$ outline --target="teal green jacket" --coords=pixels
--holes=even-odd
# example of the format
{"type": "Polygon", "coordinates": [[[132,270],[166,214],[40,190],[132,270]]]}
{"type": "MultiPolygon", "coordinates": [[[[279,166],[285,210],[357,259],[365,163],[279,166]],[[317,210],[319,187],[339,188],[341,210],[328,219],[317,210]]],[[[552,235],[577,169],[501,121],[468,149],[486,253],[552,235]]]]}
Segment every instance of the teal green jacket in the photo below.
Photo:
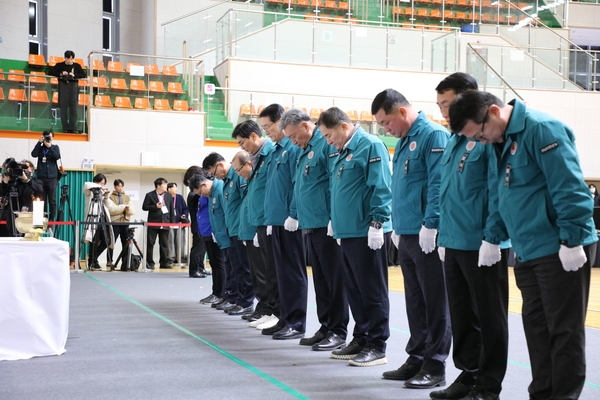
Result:
{"type": "Polygon", "coordinates": [[[274,150],[274,143],[268,138],[266,138],[266,143],[261,151],[257,161],[257,165],[253,166],[253,170],[250,178],[248,181],[248,186],[247,195],[249,203],[248,208],[248,223],[256,227],[267,225],[265,219],[265,208],[267,181],[269,167],[271,160],[271,155],[274,150]]]}
{"type": "Polygon", "coordinates": [[[240,222],[238,232],[238,240],[252,240],[257,232],[257,226],[250,224],[249,219],[249,205],[250,203],[246,192],[242,196],[242,202],[239,211],[239,220],[240,222]]]}
{"type": "Polygon", "coordinates": [[[214,179],[208,206],[210,223],[212,232],[220,249],[225,249],[230,247],[230,241],[227,229],[225,216],[223,191],[224,185],[223,181],[218,179],[214,179]]]}
{"type": "Polygon", "coordinates": [[[242,202],[242,195],[247,187],[247,182],[235,172],[234,168],[230,167],[229,171],[223,181],[223,199],[226,225],[228,229],[229,236],[239,236],[240,222],[240,209],[242,202]]]}
{"type": "Polygon", "coordinates": [[[392,185],[393,207],[392,215],[393,227],[396,234],[418,234],[422,226],[432,229],[439,229],[439,198],[440,176],[441,172],[440,161],[449,138],[449,134],[443,126],[428,119],[422,111],[412,125],[406,136],[398,140],[393,158],[393,181],[392,185]]]}
{"type": "Polygon", "coordinates": [[[366,237],[372,221],[383,223],[383,229],[386,233],[391,231],[390,215],[392,198],[391,193],[391,174],[389,164],[389,154],[386,146],[376,137],[366,133],[362,128],[358,128],[344,150],[335,158],[332,165],[331,186],[331,220],[335,238],[349,238],[366,237]]]}
{"type": "Polygon", "coordinates": [[[285,137],[274,145],[274,149],[271,155],[270,166],[267,175],[267,181],[265,198],[269,200],[264,203],[265,225],[283,226],[285,221],[288,217],[297,218],[296,202],[294,196],[294,185],[293,181],[296,169],[296,164],[298,155],[300,148],[294,145],[289,138],[285,137]]]}
{"type": "Polygon", "coordinates": [[[331,165],[339,153],[334,147],[329,145],[317,127],[308,143],[306,149],[300,149],[297,162],[294,191],[296,202],[299,225],[300,229],[314,229],[327,227],[330,219],[330,177],[331,165]]]}
{"type": "Polygon", "coordinates": [[[515,99],[510,104],[514,106],[508,125],[504,134],[505,141],[498,146],[500,150],[497,178],[500,214],[507,228],[516,255],[520,261],[527,261],[558,253],[562,240],[569,246],[590,245],[598,240],[593,221],[593,201],[584,179],[575,145],[575,138],[571,128],[547,114],[527,108],[525,104],[515,99]]]}
{"type": "Polygon", "coordinates": [[[489,148],[464,136],[453,134],[450,139],[440,160],[441,170],[441,182],[439,195],[440,211],[438,239],[438,245],[457,250],[478,251],[483,239],[493,244],[499,244],[508,238],[507,232],[498,212],[498,200],[495,177],[497,168],[494,154],[489,152],[489,148]]]}

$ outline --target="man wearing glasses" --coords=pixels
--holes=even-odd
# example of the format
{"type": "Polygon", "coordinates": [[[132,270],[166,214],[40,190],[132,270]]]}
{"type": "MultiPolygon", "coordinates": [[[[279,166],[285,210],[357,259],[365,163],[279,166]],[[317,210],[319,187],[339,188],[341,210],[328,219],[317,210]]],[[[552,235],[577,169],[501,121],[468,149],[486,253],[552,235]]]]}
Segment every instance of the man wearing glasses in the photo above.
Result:
{"type": "Polygon", "coordinates": [[[589,295],[590,273],[590,245],[598,240],[592,218],[593,201],[583,178],[572,130],[563,123],[548,115],[531,109],[517,99],[506,104],[488,92],[468,91],[458,96],[449,111],[451,128],[467,137],[493,146],[499,158],[496,180],[498,190],[500,215],[506,226],[516,255],[515,278],[523,297],[522,316],[532,369],[532,381],[528,388],[531,399],[578,399],[585,381],[585,319],[589,295]]]}

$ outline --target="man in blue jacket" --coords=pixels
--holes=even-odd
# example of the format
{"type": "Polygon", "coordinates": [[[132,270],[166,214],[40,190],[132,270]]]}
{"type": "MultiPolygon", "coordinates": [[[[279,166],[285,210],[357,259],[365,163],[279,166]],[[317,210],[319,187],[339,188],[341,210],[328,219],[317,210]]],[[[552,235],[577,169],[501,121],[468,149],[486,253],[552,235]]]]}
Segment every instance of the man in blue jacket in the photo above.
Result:
{"type": "Polygon", "coordinates": [[[393,156],[392,217],[394,233],[392,239],[398,250],[404,281],[407,314],[411,336],[406,347],[409,358],[399,369],[383,373],[384,379],[405,380],[405,388],[429,388],[445,385],[445,361],[448,356],[451,342],[450,321],[442,262],[435,252],[439,215],[440,160],[449,137],[444,127],[429,120],[424,113],[416,111],[402,94],[393,89],[386,89],[375,97],[372,103],[372,113],[386,132],[399,139],[393,156]]]}
{"type": "MultiPolygon", "coordinates": [[[[453,132],[441,160],[440,215],[438,242],[440,257],[443,261],[448,295],[453,337],[453,357],[455,365],[462,372],[448,389],[430,392],[431,399],[498,399],[507,365],[508,347],[508,325],[507,321],[508,303],[508,248],[500,243],[507,238],[507,233],[499,217],[495,179],[496,157],[484,145],[453,132]],[[464,211],[464,204],[469,204],[469,212],[464,211]]],[[[437,86],[437,103],[444,118],[449,123],[448,109],[456,95],[468,90],[478,90],[477,82],[472,76],[459,72],[450,75],[437,86]]]]}
{"type": "Polygon", "coordinates": [[[358,125],[353,125],[348,116],[336,106],[321,113],[318,123],[319,128],[329,144],[334,146],[340,153],[332,162],[331,189],[331,219],[334,237],[339,240],[343,256],[345,287],[355,324],[352,341],[345,348],[331,352],[331,358],[348,360],[351,366],[373,366],[387,363],[386,353],[386,342],[389,336],[389,311],[387,255],[390,241],[391,186],[391,172],[389,166],[389,154],[385,145],[377,138],[368,134],[358,125]]]}
{"type": "Polygon", "coordinates": [[[496,179],[500,214],[507,228],[516,255],[515,278],[523,298],[522,317],[532,368],[532,381],[528,388],[531,399],[579,399],[585,380],[585,319],[589,295],[590,273],[590,245],[598,240],[592,218],[593,202],[584,180],[575,145],[575,138],[571,129],[553,117],[531,109],[517,99],[505,104],[489,92],[469,91],[459,95],[450,108],[451,129],[467,137],[492,146],[499,159],[496,179]]]}
{"type": "Polygon", "coordinates": [[[284,326],[283,330],[275,333],[272,339],[293,339],[303,337],[306,329],[307,294],[308,290],[307,274],[304,249],[301,232],[298,228],[298,219],[294,194],[294,184],[293,180],[296,169],[296,162],[300,148],[296,146],[284,135],[279,126],[279,122],[284,111],[283,107],[278,104],[271,104],[263,109],[259,116],[261,127],[275,145],[271,156],[271,160],[267,175],[265,198],[269,200],[264,203],[265,222],[267,226],[267,234],[272,236],[272,246],[279,292],[280,321],[284,326]]]}
{"type": "Polygon", "coordinates": [[[348,303],[344,288],[344,272],[341,262],[341,251],[333,236],[330,218],[330,191],[329,187],[330,165],[339,152],[334,147],[329,145],[319,130],[310,120],[310,116],[300,109],[291,109],[283,114],[280,124],[286,135],[301,150],[298,156],[294,190],[299,226],[302,231],[311,264],[318,319],[321,325],[318,331],[311,337],[301,339],[299,344],[309,346],[316,351],[333,351],[345,346],[349,318],[348,303]]]}

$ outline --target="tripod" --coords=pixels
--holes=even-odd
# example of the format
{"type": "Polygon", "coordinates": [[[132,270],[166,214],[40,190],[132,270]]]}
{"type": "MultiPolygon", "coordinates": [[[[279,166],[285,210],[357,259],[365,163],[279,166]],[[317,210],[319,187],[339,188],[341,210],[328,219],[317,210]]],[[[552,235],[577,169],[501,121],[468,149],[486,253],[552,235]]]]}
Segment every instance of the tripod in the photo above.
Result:
{"type": "MultiPolygon", "coordinates": [[[[61,186],[61,194],[59,202],[59,206],[57,211],[57,215],[56,222],[65,222],[65,211],[67,212],[67,216],[69,219],[69,221],[74,221],[73,216],[71,210],[69,198],[69,186],[65,184],[61,186]]],[[[61,231],[62,225],[56,225],[55,229],[54,236],[58,238],[61,231]]],[[[70,257],[70,262],[74,263],[75,259],[75,255],[72,251],[70,257]]],[[[72,233],[74,239],[75,237],[75,225],[72,225],[72,233]]]]}
{"type": "Polygon", "coordinates": [[[103,252],[109,246],[111,239],[110,232],[108,231],[110,220],[105,211],[102,201],[101,188],[91,188],[93,194],[90,201],[88,214],[84,223],[85,226],[84,241],[88,240],[91,246],[88,265],[88,269],[101,269],[97,262],[97,256],[103,252]]]}
{"type": "Polygon", "coordinates": [[[142,252],[135,238],[135,227],[128,229],[127,243],[127,247],[124,247],[113,265],[113,270],[118,265],[119,261],[123,260],[121,267],[121,271],[133,270],[137,270],[139,266],[132,267],[133,249],[134,245],[136,248],[140,258],[142,258],[142,252]]]}

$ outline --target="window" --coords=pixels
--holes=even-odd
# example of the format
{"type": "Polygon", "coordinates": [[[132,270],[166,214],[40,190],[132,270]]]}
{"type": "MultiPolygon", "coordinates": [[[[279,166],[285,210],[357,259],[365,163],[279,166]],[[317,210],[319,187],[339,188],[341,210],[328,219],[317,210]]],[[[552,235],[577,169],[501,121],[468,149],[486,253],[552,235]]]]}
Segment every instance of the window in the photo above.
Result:
{"type": "Polygon", "coordinates": [[[47,0],[31,0],[29,3],[28,15],[29,23],[29,54],[42,54],[47,56],[46,25],[47,27],[46,14],[47,0]]]}
{"type": "Polygon", "coordinates": [[[102,45],[103,50],[111,52],[119,52],[119,11],[119,0],[103,0],[103,8],[102,25],[103,29],[102,34],[102,45]]]}

